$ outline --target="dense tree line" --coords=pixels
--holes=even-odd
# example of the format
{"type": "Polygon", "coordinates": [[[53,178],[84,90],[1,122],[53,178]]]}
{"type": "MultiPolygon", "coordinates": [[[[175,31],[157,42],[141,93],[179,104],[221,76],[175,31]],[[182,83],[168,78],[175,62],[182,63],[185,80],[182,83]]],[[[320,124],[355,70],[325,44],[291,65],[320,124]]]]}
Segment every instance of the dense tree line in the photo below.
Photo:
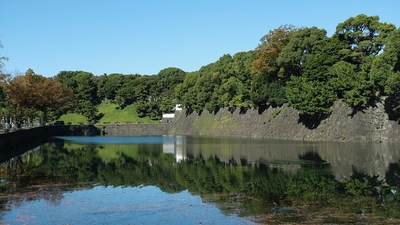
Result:
{"type": "MultiPolygon", "coordinates": [[[[378,16],[368,16],[361,14],[337,25],[335,33],[329,38],[325,30],[314,27],[297,28],[290,25],[278,27],[262,37],[259,46],[251,51],[237,53],[233,55],[223,55],[220,59],[193,72],[186,72],[178,68],[167,68],[154,75],[142,75],[106,74],[97,76],[85,71],[62,71],[53,78],[43,78],[40,85],[46,85],[44,81],[61,82],[65,88],[72,92],[72,98],[58,99],[54,107],[49,103],[36,103],[33,96],[26,104],[16,101],[10,85],[27,80],[33,71],[27,71],[25,75],[12,78],[2,76],[0,88],[0,108],[13,108],[25,115],[27,111],[37,111],[47,115],[53,108],[58,110],[52,114],[57,115],[67,110],[87,116],[90,121],[96,121],[100,117],[95,106],[106,100],[116,104],[121,108],[131,104],[136,104],[139,116],[149,116],[154,119],[160,119],[163,112],[171,111],[176,103],[181,103],[189,113],[194,112],[201,113],[204,109],[215,113],[221,108],[240,109],[244,111],[250,108],[263,109],[270,106],[278,106],[285,103],[299,110],[300,115],[313,120],[323,118],[329,115],[334,101],[341,99],[356,111],[365,107],[373,105],[378,101],[386,99],[389,106],[389,114],[397,118],[400,95],[400,31],[393,24],[380,22],[378,16]],[[60,104],[66,106],[60,108],[60,104]]],[[[28,91],[23,96],[36,95],[34,91],[28,91]]],[[[49,91],[49,95],[56,95],[49,91]]],[[[4,56],[0,61],[5,61],[4,56]]]]}
{"type": "Polygon", "coordinates": [[[156,75],[151,76],[134,74],[135,75],[113,74],[96,76],[91,73],[82,71],[62,71],[56,77],[68,88],[72,90],[76,98],[73,102],[72,112],[78,113],[87,116],[92,121],[96,121],[98,117],[96,106],[105,100],[117,104],[119,108],[123,108],[131,104],[136,104],[139,117],[149,116],[154,119],[160,119],[163,112],[168,112],[172,110],[174,106],[174,99],[176,99],[174,90],[176,85],[182,82],[187,73],[178,68],[167,68],[162,70],[156,75]]]}
{"type": "Polygon", "coordinates": [[[349,19],[338,25],[332,37],[327,37],[325,30],[316,27],[306,28],[296,28],[292,26],[283,26],[271,31],[261,39],[260,45],[253,51],[236,54],[232,57],[228,55],[223,56],[216,62],[188,75],[182,84],[178,85],[177,91],[180,100],[187,108],[200,112],[205,108],[210,111],[216,111],[221,107],[259,108],[271,105],[279,105],[286,103],[299,110],[301,115],[319,117],[329,115],[333,101],[341,99],[356,110],[373,104],[382,96],[399,95],[400,31],[394,25],[380,22],[377,16],[358,15],[349,19]]]}

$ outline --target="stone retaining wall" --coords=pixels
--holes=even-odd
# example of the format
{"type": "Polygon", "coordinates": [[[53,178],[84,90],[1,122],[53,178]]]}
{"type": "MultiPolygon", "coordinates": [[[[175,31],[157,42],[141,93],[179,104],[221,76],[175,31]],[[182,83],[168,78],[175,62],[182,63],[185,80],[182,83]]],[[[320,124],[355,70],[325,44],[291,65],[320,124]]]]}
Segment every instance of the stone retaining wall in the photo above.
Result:
{"type": "Polygon", "coordinates": [[[109,124],[111,125],[96,125],[97,128],[101,131],[101,130],[106,131],[104,135],[109,136],[147,136],[164,135],[168,135],[169,133],[170,128],[171,124],[119,124],[113,125],[109,124]]]}
{"type": "Polygon", "coordinates": [[[262,112],[255,110],[249,110],[245,113],[240,112],[238,109],[233,111],[226,108],[220,110],[215,114],[205,111],[200,114],[194,113],[187,115],[185,111],[177,112],[170,133],[173,134],[182,134],[216,136],[266,138],[299,140],[324,141],[361,142],[400,142],[400,125],[399,121],[389,120],[383,103],[377,103],[375,107],[370,107],[360,111],[355,112],[342,101],[336,101],[332,108],[332,114],[314,127],[310,128],[301,121],[299,115],[298,111],[285,105],[281,107],[275,108],[271,107],[262,112]]]}

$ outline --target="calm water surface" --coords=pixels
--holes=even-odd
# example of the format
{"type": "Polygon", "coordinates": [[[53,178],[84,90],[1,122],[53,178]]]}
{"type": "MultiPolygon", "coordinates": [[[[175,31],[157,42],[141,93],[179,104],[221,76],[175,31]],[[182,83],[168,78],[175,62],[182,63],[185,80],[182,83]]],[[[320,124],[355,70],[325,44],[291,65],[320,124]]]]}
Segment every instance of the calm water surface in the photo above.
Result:
{"type": "Polygon", "coordinates": [[[59,137],[24,154],[0,164],[0,224],[274,224],[278,223],[333,224],[359,224],[400,223],[400,144],[323,143],[231,138],[214,138],[183,136],[155,136],[151,137],[59,137]]]}

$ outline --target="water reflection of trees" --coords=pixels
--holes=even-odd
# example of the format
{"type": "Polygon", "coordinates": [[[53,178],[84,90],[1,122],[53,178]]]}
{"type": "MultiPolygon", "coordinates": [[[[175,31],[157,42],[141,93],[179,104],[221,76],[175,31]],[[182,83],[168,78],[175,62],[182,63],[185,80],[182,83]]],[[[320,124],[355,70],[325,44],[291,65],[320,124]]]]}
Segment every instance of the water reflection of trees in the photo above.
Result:
{"type": "Polygon", "coordinates": [[[45,144],[39,150],[11,160],[2,168],[3,178],[6,176],[10,185],[8,190],[2,189],[3,193],[7,191],[12,195],[15,202],[31,199],[44,199],[52,204],[57,204],[61,201],[63,192],[80,187],[87,187],[93,184],[98,184],[108,186],[130,186],[153,185],[158,187],[165,192],[174,193],[187,189],[193,194],[202,196],[203,201],[215,202],[225,213],[235,213],[241,215],[269,213],[273,203],[290,206],[300,210],[306,205],[315,205],[316,211],[321,210],[321,206],[330,207],[342,215],[347,213],[354,216],[359,210],[364,209],[378,216],[400,218],[399,197],[398,193],[400,168],[399,162],[390,165],[386,175],[387,179],[385,184],[376,176],[370,176],[353,168],[353,175],[349,178],[338,181],[333,174],[331,166],[325,162],[319,154],[307,151],[298,158],[311,162],[301,164],[295,175],[280,168],[272,167],[266,163],[250,164],[243,159],[239,165],[235,159],[228,163],[215,156],[209,157],[189,155],[187,159],[177,163],[173,155],[163,154],[161,145],[139,145],[137,153],[134,157],[123,154],[116,158],[104,162],[97,153],[105,146],[85,145],[78,148],[70,148],[66,145],[54,144],[45,144]],[[19,198],[15,196],[26,196],[19,198]]]}

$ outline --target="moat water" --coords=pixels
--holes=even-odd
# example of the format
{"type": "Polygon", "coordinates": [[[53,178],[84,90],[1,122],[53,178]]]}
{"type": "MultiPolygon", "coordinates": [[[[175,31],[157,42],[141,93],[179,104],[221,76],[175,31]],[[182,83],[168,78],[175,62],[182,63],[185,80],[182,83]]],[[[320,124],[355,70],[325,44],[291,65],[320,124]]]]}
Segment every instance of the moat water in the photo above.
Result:
{"type": "Polygon", "coordinates": [[[22,155],[0,163],[0,224],[274,224],[281,223],[332,224],[361,224],[400,223],[400,144],[305,142],[258,139],[195,137],[189,136],[112,137],[58,137],[33,149],[22,155]]]}

